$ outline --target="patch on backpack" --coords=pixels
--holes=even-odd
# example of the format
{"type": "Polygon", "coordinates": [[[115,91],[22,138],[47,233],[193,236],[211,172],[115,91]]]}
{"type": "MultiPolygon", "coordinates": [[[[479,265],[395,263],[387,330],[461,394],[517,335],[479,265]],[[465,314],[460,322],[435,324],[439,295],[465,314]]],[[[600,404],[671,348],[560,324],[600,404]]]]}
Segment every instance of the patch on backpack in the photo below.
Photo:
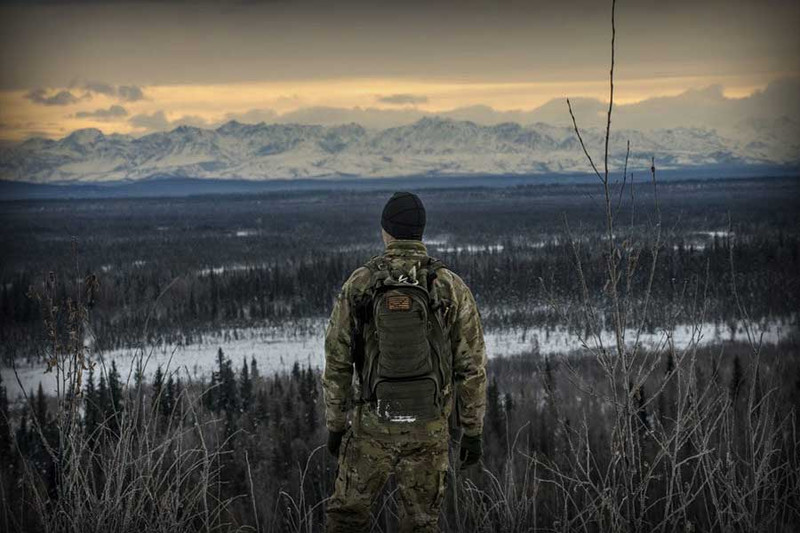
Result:
{"type": "Polygon", "coordinates": [[[410,296],[405,295],[387,296],[387,307],[389,311],[407,311],[411,309],[412,300],[410,296]]]}

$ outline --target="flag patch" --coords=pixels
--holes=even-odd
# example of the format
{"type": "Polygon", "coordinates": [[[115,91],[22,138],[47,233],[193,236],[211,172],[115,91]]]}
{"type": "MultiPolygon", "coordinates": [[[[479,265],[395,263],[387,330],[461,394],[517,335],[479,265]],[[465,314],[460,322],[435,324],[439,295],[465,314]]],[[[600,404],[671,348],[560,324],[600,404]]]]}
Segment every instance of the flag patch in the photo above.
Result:
{"type": "Polygon", "coordinates": [[[405,295],[387,296],[387,307],[389,311],[407,311],[411,309],[411,297],[405,295]]]}

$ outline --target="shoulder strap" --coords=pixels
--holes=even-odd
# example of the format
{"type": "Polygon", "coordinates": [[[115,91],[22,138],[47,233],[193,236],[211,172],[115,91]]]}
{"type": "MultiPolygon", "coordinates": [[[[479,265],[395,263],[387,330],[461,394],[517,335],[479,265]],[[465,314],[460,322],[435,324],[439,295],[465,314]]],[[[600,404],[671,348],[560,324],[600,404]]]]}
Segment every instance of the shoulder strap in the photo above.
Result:
{"type": "Polygon", "coordinates": [[[372,304],[374,296],[378,287],[382,286],[383,282],[388,276],[387,266],[381,255],[373,257],[363,265],[370,271],[370,280],[365,290],[355,301],[351,302],[352,306],[351,311],[353,320],[351,353],[359,379],[361,380],[366,356],[365,350],[364,333],[365,328],[372,318],[372,304]]]}
{"type": "Polygon", "coordinates": [[[426,277],[426,287],[429,293],[431,301],[431,305],[434,311],[437,311],[441,305],[436,292],[433,287],[433,284],[437,277],[439,269],[446,268],[445,263],[440,260],[428,256],[427,262],[424,267],[427,272],[426,277]]]}

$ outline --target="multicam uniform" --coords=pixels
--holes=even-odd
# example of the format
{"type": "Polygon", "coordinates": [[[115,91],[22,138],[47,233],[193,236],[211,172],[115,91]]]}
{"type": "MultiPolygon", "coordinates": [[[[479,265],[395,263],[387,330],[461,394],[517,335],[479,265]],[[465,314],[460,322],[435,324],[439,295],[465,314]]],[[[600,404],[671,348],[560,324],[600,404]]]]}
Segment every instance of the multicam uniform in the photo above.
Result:
{"type": "MultiPolygon", "coordinates": [[[[401,529],[417,531],[436,531],[448,464],[448,418],[452,409],[454,388],[458,399],[459,419],[465,435],[476,436],[482,434],[486,394],[486,354],[481,323],[473,295],[460,277],[445,268],[438,269],[433,288],[445,305],[444,320],[452,354],[452,374],[442,386],[444,409],[440,418],[429,422],[389,423],[379,418],[371,404],[353,405],[360,394],[360,381],[354,378],[353,342],[354,304],[369,287],[371,275],[369,268],[363,267],[356,270],[345,283],[334,305],[325,337],[326,364],[323,379],[327,429],[332,432],[347,431],[341,444],[334,493],[328,504],[327,531],[369,531],[370,507],[391,473],[395,473],[401,505],[401,529]],[[348,425],[348,412],[352,423],[348,425]]],[[[427,250],[419,240],[398,240],[389,243],[382,258],[393,271],[409,272],[427,258],[427,250]]]]}

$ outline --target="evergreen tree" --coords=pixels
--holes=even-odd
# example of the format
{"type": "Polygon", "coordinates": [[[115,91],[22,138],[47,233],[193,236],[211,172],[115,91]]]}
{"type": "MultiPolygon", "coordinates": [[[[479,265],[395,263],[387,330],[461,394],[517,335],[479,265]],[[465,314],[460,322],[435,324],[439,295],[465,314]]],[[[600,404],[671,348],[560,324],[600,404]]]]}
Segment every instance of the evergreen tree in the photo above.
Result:
{"type": "Polygon", "coordinates": [[[554,381],[552,365],[549,357],[545,356],[544,377],[544,387],[546,392],[548,396],[552,396],[554,389],[554,381]]]}
{"type": "Polygon", "coordinates": [[[57,440],[56,430],[49,415],[47,403],[47,399],[44,393],[42,385],[40,381],[34,403],[34,413],[38,427],[35,431],[33,441],[35,444],[33,447],[32,460],[37,470],[45,481],[50,494],[54,496],[55,486],[55,466],[50,450],[53,450],[57,440]]]}
{"type": "Polygon", "coordinates": [[[43,391],[43,386],[40,380],[35,399],[35,414],[37,422],[43,430],[49,423],[49,417],[46,398],[43,391]]]}
{"type": "Polygon", "coordinates": [[[182,420],[184,412],[183,407],[183,386],[180,377],[177,377],[175,383],[173,391],[173,403],[174,415],[178,420],[182,420]]]}
{"type": "Polygon", "coordinates": [[[269,398],[266,390],[263,387],[258,389],[256,396],[256,404],[255,413],[257,424],[260,425],[268,426],[270,417],[269,414],[269,398]]]}
{"type": "Polygon", "coordinates": [[[503,406],[505,410],[506,413],[508,413],[514,409],[514,403],[512,394],[510,392],[506,392],[504,397],[503,406]]]}
{"type": "Polygon", "coordinates": [[[273,379],[271,384],[270,393],[273,396],[283,397],[283,381],[280,377],[276,371],[274,374],[273,379]]]}
{"type": "Polygon", "coordinates": [[[151,408],[153,413],[158,412],[160,402],[164,400],[161,397],[164,384],[164,376],[161,365],[158,365],[153,378],[152,391],[152,399],[151,408]]]}
{"type": "Polygon", "coordinates": [[[143,364],[141,358],[137,359],[136,367],[134,373],[134,384],[137,391],[140,390],[144,381],[144,371],[143,364]]]}
{"type": "Polygon", "coordinates": [[[162,397],[160,403],[160,411],[162,416],[166,419],[170,418],[172,416],[175,403],[175,382],[171,373],[162,392],[162,397]]]}
{"type": "Polygon", "coordinates": [[[101,419],[101,414],[98,407],[98,392],[95,385],[94,376],[94,365],[90,364],[88,370],[86,384],[84,388],[84,426],[86,434],[90,436],[95,434],[101,419]]]}
{"type": "Polygon", "coordinates": [[[107,425],[108,423],[107,414],[111,412],[111,399],[105,376],[101,371],[97,392],[97,404],[100,415],[100,419],[101,425],[107,425]]]}
{"type": "Polygon", "coordinates": [[[244,412],[248,412],[250,408],[252,400],[253,386],[246,358],[243,358],[243,365],[240,376],[240,387],[241,409],[244,412]]]}
{"type": "Polygon", "coordinates": [[[109,398],[108,409],[104,414],[108,420],[109,426],[114,433],[118,432],[123,406],[122,387],[119,373],[117,369],[116,362],[112,360],[111,369],[108,376],[108,390],[109,398]]]}
{"type": "Polygon", "coordinates": [[[251,356],[250,371],[252,381],[256,383],[259,381],[260,375],[257,362],[255,356],[251,356]]]}
{"type": "Polygon", "coordinates": [[[309,434],[313,434],[317,430],[318,420],[317,408],[318,392],[316,384],[316,379],[313,372],[309,364],[304,376],[305,390],[303,397],[306,409],[305,418],[309,434]]]}
{"type": "Polygon", "coordinates": [[[232,366],[232,361],[228,358],[223,358],[222,351],[220,348],[218,362],[219,366],[218,371],[218,376],[219,386],[217,387],[218,393],[217,397],[218,411],[224,410],[228,413],[232,414],[236,412],[238,408],[238,384],[232,366]]]}
{"type": "Polygon", "coordinates": [[[487,389],[487,410],[486,417],[490,422],[491,431],[501,443],[504,443],[505,434],[504,427],[505,418],[502,413],[500,402],[500,394],[496,378],[493,378],[487,389]]]}

